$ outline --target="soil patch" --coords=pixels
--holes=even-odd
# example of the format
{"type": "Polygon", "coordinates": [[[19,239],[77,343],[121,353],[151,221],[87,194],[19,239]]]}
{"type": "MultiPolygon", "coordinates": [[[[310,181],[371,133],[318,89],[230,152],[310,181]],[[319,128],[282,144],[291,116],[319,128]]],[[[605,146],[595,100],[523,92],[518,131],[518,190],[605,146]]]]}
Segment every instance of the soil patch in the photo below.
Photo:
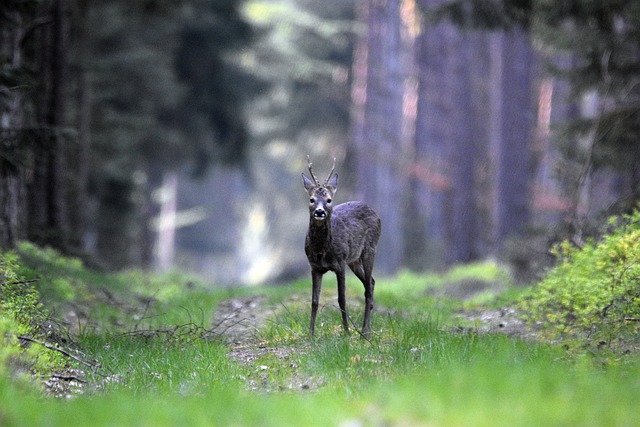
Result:
{"type": "Polygon", "coordinates": [[[276,312],[278,307],[267,304],[266,296],[248,296],[234,298],[221,302],[218,306],[213,317],[213,330],[230,344],[229,358],[254,369],[246,380],[246,386],[248,390],[261,392],[286,391],[315,391],[324,383],[321,379],[307,375],[300,371],[297,361],[297,356],[305,353],[308,349],[291,346],[286,346],[273,347],[265,345],[259,340],[258,332],[276,312]],[[283,370],[287,371],[286,375],[282,375],[283,370]]]}
{"type": "Polygon", "coordinates": [[[245,343],[254,339],[259,329],[264,326],[266,320],[274,315],[276,308],[266,304],[266,297],[263,295],[238,297],[223,301],[218,306],[214,313],[212,329],[230,343],[245,343]]]}
{"type": "Polygon", "coordinates": [[[536,331],[522,319],[520,314],[514,308],[508,307],[502,307],[498,309],[482,310],[473,310],[460,313],[458,317],[474,325],[473,330],[479,333],[501,333],[518,338],[527,339],[535,339],[537,335],[536,331]]]}
{"type": "Polygon", "coordinates": [[[470,300],[477,296],[486,292],[498,292],[504,289],[505,287],[502,283],[471,279],[466,279],[462,280],[456,281],[437,287],[428,289],[426,294],[433,296],[438,296],[462,300],[470,300]]]}

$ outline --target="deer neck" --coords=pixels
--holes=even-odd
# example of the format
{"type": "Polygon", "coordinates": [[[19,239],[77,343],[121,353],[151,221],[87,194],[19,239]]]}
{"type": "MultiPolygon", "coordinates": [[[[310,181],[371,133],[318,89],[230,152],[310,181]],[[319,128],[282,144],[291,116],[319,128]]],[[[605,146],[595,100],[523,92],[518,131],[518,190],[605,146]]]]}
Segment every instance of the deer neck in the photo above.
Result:
{"type": "Polygon", "coordinates": [[[323,221],[318,221],[312,218],[310,220],[308,235],[308,243],[315,252],[322,252],[331,246],[332,239],[331,221],[329,217],[323,221]]]}

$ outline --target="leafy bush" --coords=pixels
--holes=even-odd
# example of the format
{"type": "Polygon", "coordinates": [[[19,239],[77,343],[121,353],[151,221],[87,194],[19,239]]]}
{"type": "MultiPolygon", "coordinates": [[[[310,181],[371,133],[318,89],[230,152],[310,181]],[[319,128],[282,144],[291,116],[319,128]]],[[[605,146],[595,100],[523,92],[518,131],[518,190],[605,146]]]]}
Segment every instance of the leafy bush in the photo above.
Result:
{"type": "Polygon", "coordinates": [[[532,320],[538,323],[555,338],[578,338],[585,341],[590,348],[599,347],[626,349],[634,341],[640,340],[638,335],[640,324],[640,212],[636,211],[630,215],[609,220],[608,231],[600,241],[589,241],[580,248],[566,241],[555,247],[554,252],[559,261],[542,282],[523,303],[524,308],[531,316],[532,320]]]}

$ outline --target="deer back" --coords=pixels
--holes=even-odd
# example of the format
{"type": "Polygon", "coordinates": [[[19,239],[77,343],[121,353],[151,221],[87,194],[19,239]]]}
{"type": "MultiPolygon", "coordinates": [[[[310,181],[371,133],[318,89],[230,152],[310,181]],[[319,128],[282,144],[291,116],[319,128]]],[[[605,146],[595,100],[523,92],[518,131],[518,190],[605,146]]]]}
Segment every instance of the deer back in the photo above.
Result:
{"type": "Polygon", "coordinates": [[[380,219],[374,210],[362,202],[353,201],[340,204],[334,208],[331,222],[333,239],[333,249],[345,262],[350,263],[361,257],[364,252],[375,252],[381,231],[381,223],[380,219]]]}

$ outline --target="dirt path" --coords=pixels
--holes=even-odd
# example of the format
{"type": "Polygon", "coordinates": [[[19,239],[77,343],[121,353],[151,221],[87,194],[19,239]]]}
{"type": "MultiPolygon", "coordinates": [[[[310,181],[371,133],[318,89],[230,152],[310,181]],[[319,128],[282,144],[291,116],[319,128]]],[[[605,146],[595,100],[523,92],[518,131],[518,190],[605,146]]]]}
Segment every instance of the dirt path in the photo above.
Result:
{"type": "MultiPolygon", "coordinates": [[[[211,330],[217,336],[221,337],[227,342],[229,358],[250,368],[246,380],[246,390],[268,393],[278,391],[308,392],[318,390],[324,383],[324,378],[308,376],[299,367],[300,356],[309,351],[308,345],[287,345],[271,346],[261,338],[260,333],[275,317],[278,311],[290,303],[300,303],[305,298],[301,295],[295,294],[279,304],[273,305],[264,294],[231,298],[220,303],[212,316],[211,330]]],[[[461,327],[453,327],[453,331],[472,331],[480,333],[502,333],[519,338],[526,339],[535,338],[535,333],[525,323],[513,308],[504,307],[496,310],[475,310],[458,313],[461,327]]],[[[84,392],[84,371],[70,369],[56,374],[45,380],[45,389],[49,395],[68,398],[84,392]]],[[[376,311],[380,314],[385,308],[379,307],[376,311]]]]}
{"type": "Polygon", "coordinates": [[[473,328],[477,333],[502,333],[516,338],[529,339],[535,338],[535,331],[527,325],[516,310],[510,307],[502,307],[498,309],[475,310],[462,312],[458,316],[458,318],[474,325],[473,328]]]}
{"type": "Polygon", "coordinates": [[[223,301],[218,306],[214,313],[212,325],[213,329],[231,343],[243,343],[254,340],[259,329],[265,326],[266,321],[274,315],[276,311],[276,307],[269,306],[266,302],[266,297],[261,295],[254,296],[238,297],[223,301]]]}
{"type": "MultiPolygon", "coordinates": [[[[300,371],[297,361],[299,356],[310,349],[285,345],[276,347],[270,346],[260,340],[259,332],[277,313],[279,306],[270,305],[264,295],[231,298],[219,304],[213,316],[213,328],[229,343],[229,357],[242,364],[253,367],[252,374],[247,379],[247,390],[266,392],[291,390],[296,391],[315,391],[323,384],[323,379],[309,376],[300,371]],[[288,375],[272,375],[272,371],[278,370],[280,374],[283,369],[288,371],[288,375]],[[273,377],[289,379],[276,381],[273,377]]],[[[463,331],[472,330],[479,333],[501,333],[518,338],[526,339],[535,337],[534,333],[525,323],[513,308],[504,307],[499,309],[469,311],[458,314],[461,324],[470,325],[453,329],[463,331]]],[[[301,295],[293,295],[290,300],[300,301],[301,295]]],[[[281,305],[287,305],[286,301],[281,305]]]]}
{"type": "Polygon", "coordinates": [[[229,299],[219,304],[213,316],[213,327],[229,344],[229,357],[239,363],[253,367],[252,375],[247,379],[247,390],[266,392],[291,390],[296,391],[315,391],[323,383],[321,379],[309,376],[300,372],[296,356],[304,353],[308,349],[291,346],[271,347],[260,341],[258,331],[266,325],[276,314],[278,307],[269,305],[265,296],[248,296],[229,299]],[[278,375],[279,378],[286,377],[285,382],[273,380],[272,371],[288,370],[288,375],[278,375]]]}

